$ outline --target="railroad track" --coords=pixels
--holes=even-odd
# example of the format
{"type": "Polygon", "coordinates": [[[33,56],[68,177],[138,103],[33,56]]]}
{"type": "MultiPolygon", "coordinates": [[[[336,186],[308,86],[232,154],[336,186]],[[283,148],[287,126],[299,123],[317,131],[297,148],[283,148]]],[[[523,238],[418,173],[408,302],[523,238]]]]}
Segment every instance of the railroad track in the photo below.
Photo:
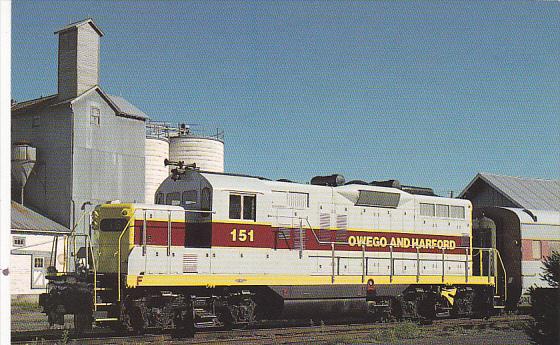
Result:
{"type": "MultiPolygon", "coordinates": [[[[194,344],[221,344],[227,341],[228,345],[267,344],[299,344],[313,342],[317,344],[338,340],[342,343],[362,339],[366,334],[373,342],[378,335],[382,339],[391,335],[400,336],[394,332],[407,332],[402,326],[416,325],[411,322],[365,323],[311,325],[303,326],[301,321],[297,326],[286,327],[286,322],[258,323],[251,329],[227,331],[219,330],[207,330],[198,332],[193,339],[186,338],[176,339],[169,333],[138,335],[118,335],[107,329],[98,329],[78,336],[71,330],[49,330],[38,332],[21,332],[12,334],[12,344],[59,344],[64,343],[73,344],[101,344],[105,345],[120,344],[143,344],[154,343],[177,344],[181,343],[194,344]]],[[[525,322],[532,320],[529,316],[521,315],[492,316],[489,320],[464,318],[456,319],[444,319],[436,320],[432,323],[409,329],[410,334],[404,334],[405,338],[415,336],[414,332],[421,331],[423,335],[450,330],[465,329],[506,329],[513,323],[525,322]]]]}

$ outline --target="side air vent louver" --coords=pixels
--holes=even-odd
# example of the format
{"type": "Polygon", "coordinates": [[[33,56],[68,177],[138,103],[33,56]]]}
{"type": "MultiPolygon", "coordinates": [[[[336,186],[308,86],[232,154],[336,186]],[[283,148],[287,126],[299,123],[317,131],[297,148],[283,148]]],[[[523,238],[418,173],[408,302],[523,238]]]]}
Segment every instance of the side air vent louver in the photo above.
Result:
{"type": "Polygon", "coordinates": [[[399,202],[400,198],[400,194],[396,193],[380,192],[376,191],[360,190],[358,199],[355,205],[358,206],[364,206],[381,207],[394,208],[398,207],[399,202]]]}

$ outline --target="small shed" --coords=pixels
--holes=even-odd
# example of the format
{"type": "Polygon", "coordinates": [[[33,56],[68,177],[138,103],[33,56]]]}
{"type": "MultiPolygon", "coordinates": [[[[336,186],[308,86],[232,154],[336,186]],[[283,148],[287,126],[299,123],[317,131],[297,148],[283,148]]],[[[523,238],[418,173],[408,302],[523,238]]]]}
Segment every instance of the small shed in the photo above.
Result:
{"type": "Polygon", "coordinates": [[[45,277],[47,267],[55,266],[61,271],[64,261],[64,238],[70,233],[70,229],[63,226],[16,202],[11,201],[11,244],[10,259],[11,293],[12,297],[35,296],[45,291],[47,281],[45,277]]]}

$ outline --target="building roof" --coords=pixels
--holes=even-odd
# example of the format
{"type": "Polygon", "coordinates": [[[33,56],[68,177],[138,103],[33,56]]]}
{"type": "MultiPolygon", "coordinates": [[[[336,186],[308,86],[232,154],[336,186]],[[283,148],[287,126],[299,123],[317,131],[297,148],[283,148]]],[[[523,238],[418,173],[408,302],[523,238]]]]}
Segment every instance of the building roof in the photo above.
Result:
{"type": "Polygon", "coordinates": [[[84,25],[87,24],[91,25],[96,32],[101,36],[105,35],[93,21],[92,18],[86,18],[86,19],[69,24],[58,30],[54,32],[56,34],[73,29],[84,25]]]}
{"type": "Polygon", "coordinates": [[[113,108],[118,115],[127,117],[131,117],[136,119],[145,120],[149,118],[147,115],[122,97],[110,95],[106,93],[98,86],[95,86],[74,98],[59,101],[56,94],[27,101],[16,103],[11,107],[12,112],[18,112],[24,110],[28,111],[31,109],[38,109],[49,106],[56,106],[61,104],[74,102],[84,97],[93,92],[98,92],[101,97],[106,100],[109,105],[113,108]]]}
{"type": "Polygon", "coordinates": [[[53,94],[55,95],[51,95],[30,100],[16,103],[11,106],[11,111],[14,112],[24,109],[30,109],[35,107],[38,108],[53,104],[56,102],[57,98],[57,94],[53,94]]]}
{"type": "Polygon", "coordinates": [[[125,99],[121,97],[107,94],[107,95],[119,109],[122,113],[135,117],[140,118],[147,119],[148,117],[146,114],[130,103],[125,99]]]}
{"type": "Polygon", "coordinates": [[[459,197],[463,197],[475,182],[481,180],[498,191],[518,207],[533,210],[547,210],[560,211],[560,180],[530,179],[532,178],[517,177],[498,175],[487,173],[478,173],[465,189],[460,193],[459,197]]]}
{"type": "Polygon", "coordinates": [[[22,231],[48,233],[68,233],[71,231],[62,225],[51,220],[28,208],[14,201],[11,201],[11,231],[22,231]]]}

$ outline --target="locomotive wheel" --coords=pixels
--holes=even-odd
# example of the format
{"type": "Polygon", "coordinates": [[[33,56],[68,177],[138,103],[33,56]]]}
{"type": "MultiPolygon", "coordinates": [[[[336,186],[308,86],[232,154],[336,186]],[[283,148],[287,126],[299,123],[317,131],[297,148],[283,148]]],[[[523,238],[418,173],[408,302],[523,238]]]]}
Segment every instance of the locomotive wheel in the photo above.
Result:
{"type": "Polygon", "coordinates": [[[140,307],[132,307],[129,311],[129,323],[130,327],[135,334],[140,335],[144,334],[146,330],[144,317],[142,311],[140,307]]]}
{"type": "Polygon", "coordinates": [[[192,309],[186,309],[188,310],[183,310],[176,313],[174,320],[175,329],[173,333],[173,337],[184,338],[193,338],[195,334],[195,327],[194,322],[193,313],[192,309]]]}
{"type": "Polygon", "coordinates": [[[83,313],[77,313],[79,314],[74,314],[74,327],[77,333],[82,333],[85,331],[90,331],[92,328],[92,324],[93,320],[91,314],[83,313]]]}
{"type": "Polygon", "coordinates": [[[49,310],[48,315],[47,313],[48,318],[49,326],[53,326],[56,324],[60,325],[64,325],[64,314],[55,310],[49,310]]]}
{"type": "Polygon", "coordinates": [[[422,319],[430,320],[434,320],[437,316],[436,305],[436,300],[437,298],[432,291],[425,291],[420,297],[417,301],[417,310],[418,316],[422,319]]]}

